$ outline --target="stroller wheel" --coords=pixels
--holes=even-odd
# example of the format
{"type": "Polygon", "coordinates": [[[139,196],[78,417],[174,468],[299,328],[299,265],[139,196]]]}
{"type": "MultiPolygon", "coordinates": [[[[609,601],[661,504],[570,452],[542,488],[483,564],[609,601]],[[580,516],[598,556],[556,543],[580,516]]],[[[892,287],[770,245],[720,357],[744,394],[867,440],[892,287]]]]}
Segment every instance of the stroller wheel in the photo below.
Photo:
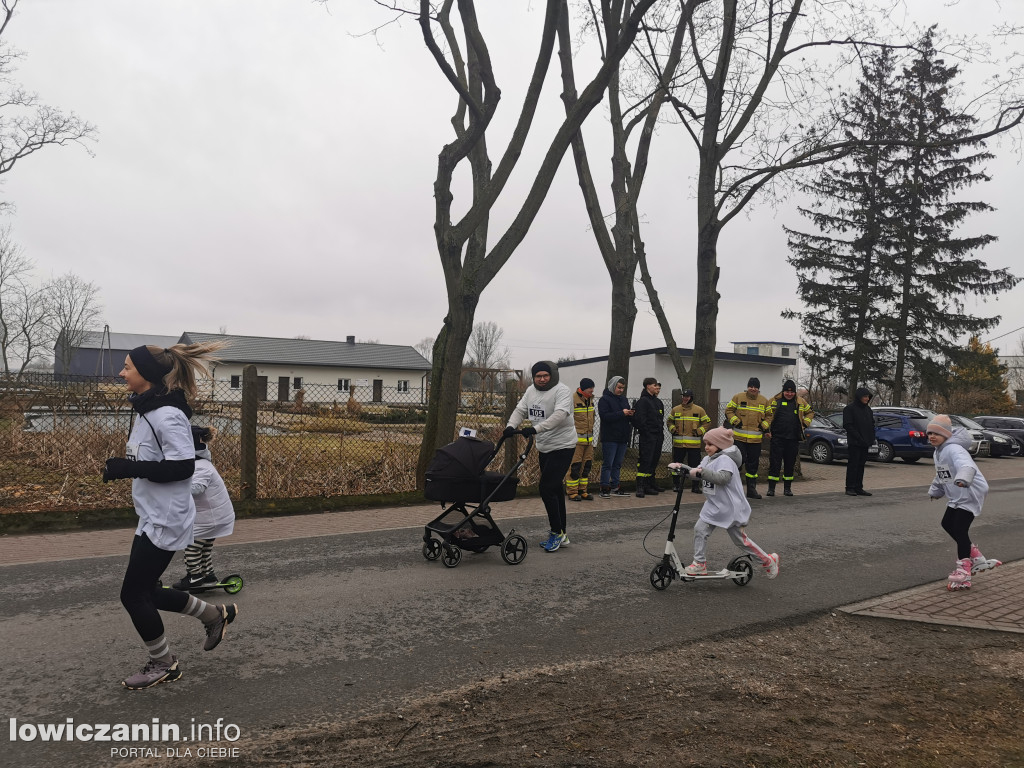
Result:
{"type": "Polygon", "coordinates": [[[652,569],[650,576],[650,580],[653,587],[657,590],[665,590],[670,584],[672,580],[672,568],[664,563],[660,563],[652,569]]]}
{"type": "Polygon", "coordinates": [[[526,557],[528,546],[525,538],[517,534],[510,536],[504,540],[501,546],[501,554],[504,561],[510,565],[516,565],[526,557]]]}
{"type": "Polygon", "coordinates": [[[447,567],[452,568],[456,567],[462,559],[462,552],[459,547],[452,545],[447,545],[443,547],[441,558],[442,563],[447,567]]]}
{"type": "Polygon", "coordinates": [[[422,551],[423,555],[428,561],[432,561],[436,560],[440,557],[442,549],[441,542],[436,539],[432,538],[423,545],[422,551]]]}

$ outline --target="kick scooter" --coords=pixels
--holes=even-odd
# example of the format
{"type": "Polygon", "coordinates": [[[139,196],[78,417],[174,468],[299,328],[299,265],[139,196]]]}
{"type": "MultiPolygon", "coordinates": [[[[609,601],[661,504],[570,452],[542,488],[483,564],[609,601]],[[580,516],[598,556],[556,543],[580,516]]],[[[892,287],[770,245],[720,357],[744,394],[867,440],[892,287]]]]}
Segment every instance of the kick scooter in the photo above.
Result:
{"type": "Polygon", "coordinates": [[[674,507],[672,513],[670,527],[663,558],[650,572],[650,582],[657,591],[665,590],[675,578],[684,582],[721,579],[732,579],[738,586],[744,586],[753,578],[753,557],[748,554],[740,555],[731,560],[725,569],[700,575],[686,574],[674,545],[675,531],[686,478],[690,471],[683,464],[669,464],[669,469],[676,480],[678,488],[674,507]]]}
{"type": "MultiPolygon", "coordinates": [[[[232,574],[225,578],[219,579],[215,582],[204,583],[189,587],[183,591],[195,594],[218,589],[222,589],[229,594],[236,594],[241,591],[244,585],[242,577],[238,574],[232,574]]],[[[171,589],[172,587],[158,582],[158,586],[164,588],[171,589]]]]}

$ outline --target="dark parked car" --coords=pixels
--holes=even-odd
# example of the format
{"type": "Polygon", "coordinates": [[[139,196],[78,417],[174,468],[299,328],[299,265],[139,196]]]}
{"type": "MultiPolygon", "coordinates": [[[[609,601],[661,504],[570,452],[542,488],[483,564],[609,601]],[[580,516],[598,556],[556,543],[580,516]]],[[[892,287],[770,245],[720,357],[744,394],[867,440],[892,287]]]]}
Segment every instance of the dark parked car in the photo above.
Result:
{"type": "Polygon", "coordinates": [[[1021,454],[1021,446],[1013,437],[998,430],[987,428],[980,423],[967,417],[951,414],[950,419],[954,425],[958,425],[970,430],[972,434],[977,435],[989,445],[991,457],[1015,456],[1021,454]]]}
{"type": "MultiPolygon", "coordinates": [[[[837,426],[827,418],[815,415],[811,424],[805,431],[806,440],[800,443],[800,454],[809,457],[813,462],[821,464],[830,464],[836,459],[848,459],[848,444],[845,430],[837,426]]],[[[869,450],[869,458],[877,458],[878,446],[873,445],[869,450]]]]}
{"type": "Polygon", "coordinates": [[[1010,436],[1014,437],[1024,452],[1024,418],[1005,416],[976,416],[972,419],[988,429],[993,429],[1010,436]]]}
{"type": "MultiPolygon", "coordinates": [[[[932,455],[934,448],[927,442],[926,433],[927,425],[935,413],[927,409],[905,408],[882,406],[872,409],[874,418],[878,451],[877,460],[887,463],[898,457],[909,464],[932,455]]],[[[842,425],[842,412],[828,415],[828,419],[840,426],[842,425]]]]}

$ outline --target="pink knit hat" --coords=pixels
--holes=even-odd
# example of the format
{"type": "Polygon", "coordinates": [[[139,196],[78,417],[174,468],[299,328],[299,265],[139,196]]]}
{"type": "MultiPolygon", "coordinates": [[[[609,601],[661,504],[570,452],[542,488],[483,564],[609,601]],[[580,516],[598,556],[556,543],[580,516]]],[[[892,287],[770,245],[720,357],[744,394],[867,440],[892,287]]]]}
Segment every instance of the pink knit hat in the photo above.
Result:
{"type": "Polygon", "coordinates": [[[941,414],[934,417],[927,427],[927,432],[935,432],[942,435],[947,438],[952,437],[952,424],[948,415],[941,414]]]}
{"type": "Polygon", "coordinates": [[[724,450],[734,445],[734,438],[732,430],[724,427],[717,427],[707,432],[704,437],[705,442],[724,450]]]}

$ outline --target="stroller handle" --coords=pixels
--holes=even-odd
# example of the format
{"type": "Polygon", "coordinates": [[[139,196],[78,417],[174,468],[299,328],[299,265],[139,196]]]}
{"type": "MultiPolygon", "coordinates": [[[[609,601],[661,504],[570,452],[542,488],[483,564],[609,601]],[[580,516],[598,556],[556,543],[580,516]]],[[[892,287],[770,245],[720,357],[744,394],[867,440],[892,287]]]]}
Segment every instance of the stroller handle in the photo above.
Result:
{"type": "MultiPolygon", "coordinates": [[[[519,456],[519,461],[524,461],[534,446],[534,435],[527,436],[527,443],[525,448],[519,456]]],[[[493,455],[496,456],[500,450],[506,439],[506,435],[503,433],[495,446],[493,455]]],[[[522,430],[516,430],[511,434],[516,435],[523,435],[522,430]]]]}

